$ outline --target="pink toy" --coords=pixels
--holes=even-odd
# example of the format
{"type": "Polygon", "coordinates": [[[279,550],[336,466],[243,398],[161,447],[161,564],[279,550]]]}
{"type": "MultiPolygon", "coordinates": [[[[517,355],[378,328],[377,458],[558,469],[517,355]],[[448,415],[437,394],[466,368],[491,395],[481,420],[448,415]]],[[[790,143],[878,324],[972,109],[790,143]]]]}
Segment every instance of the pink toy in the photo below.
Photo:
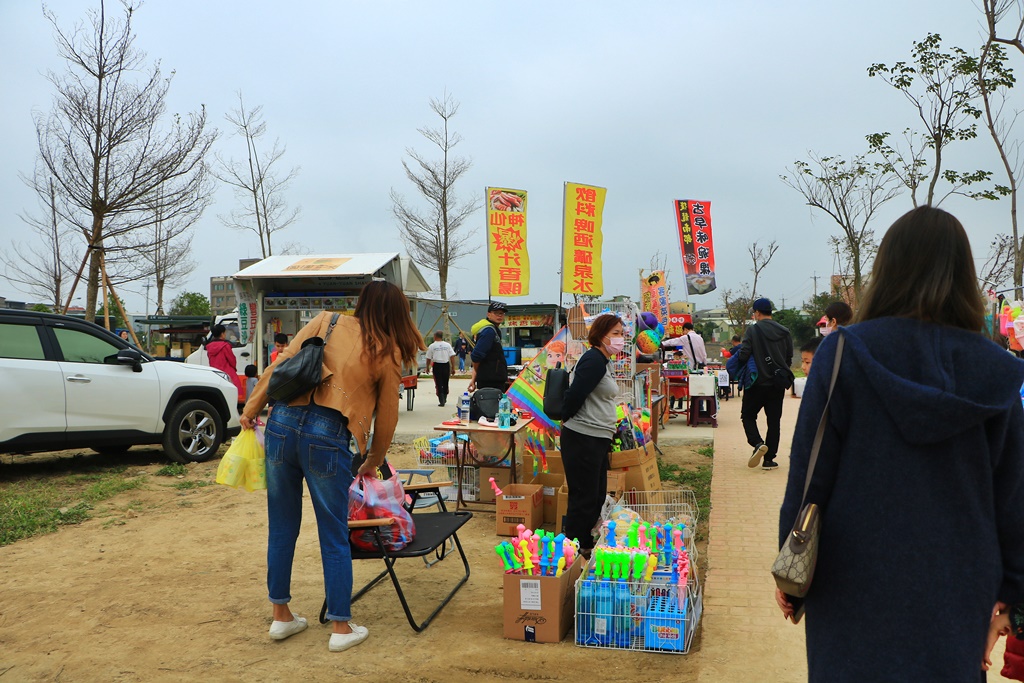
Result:
{"type": "Polygon", "coordinates": [[[521,524],[517,525],[517,538],[521,540],[522,539],[524,538],[524,533],[526,529],[525,525],[521,524]]]}
{"type": "Polygon", "coordinates": [[[503,494],[502,490],[498,487],[495,481],[494,477],[490,477],[489,480],[491,487],[494,492],[496,497],[501,497],[503,494]]]}

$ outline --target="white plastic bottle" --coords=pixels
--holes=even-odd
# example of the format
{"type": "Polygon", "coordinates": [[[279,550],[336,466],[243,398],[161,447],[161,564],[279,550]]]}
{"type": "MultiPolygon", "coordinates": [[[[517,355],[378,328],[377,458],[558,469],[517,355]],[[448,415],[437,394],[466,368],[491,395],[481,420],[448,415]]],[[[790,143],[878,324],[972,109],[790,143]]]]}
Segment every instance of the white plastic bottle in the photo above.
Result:
{"type": "Polygon", "coordinates": [[[459,418],[462,423],[468,425],[470,420],[470,396],[468,391],[463,393],[459,405],[459,418]]]}

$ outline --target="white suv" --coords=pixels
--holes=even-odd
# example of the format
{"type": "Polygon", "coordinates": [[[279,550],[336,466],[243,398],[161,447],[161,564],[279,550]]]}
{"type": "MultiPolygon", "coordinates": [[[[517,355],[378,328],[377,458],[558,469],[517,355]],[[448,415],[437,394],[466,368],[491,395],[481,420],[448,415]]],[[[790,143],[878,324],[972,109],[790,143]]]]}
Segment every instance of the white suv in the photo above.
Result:
{"type": "Polygon", "coordinates": [[[199,462],[213,457],[225,439],[239,433],[236,386],[226,374],[214,369],[169,361],[157,361],[98,325],[62,315],[0,309],[0,453],[26,453],[88,447],[102,453],[122,452],[132,445],[162,443],[165,453],[177,462],[199,462]]]}

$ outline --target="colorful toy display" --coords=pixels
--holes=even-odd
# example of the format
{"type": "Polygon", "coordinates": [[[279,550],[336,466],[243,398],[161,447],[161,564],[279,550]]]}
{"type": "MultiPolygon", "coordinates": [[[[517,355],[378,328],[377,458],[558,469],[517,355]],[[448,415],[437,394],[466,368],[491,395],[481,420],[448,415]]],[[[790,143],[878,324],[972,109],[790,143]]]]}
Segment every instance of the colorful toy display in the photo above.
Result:
{"type": "Polygon", "coordinates": [[[518,535],[509,541],[505,541],[495,546],[495,551],[502,563],[505,573],[541,576],[560,576],[567,567],[571,566],[579,552],[579,541],[575,539],[567,539],[564,534],[555,535],[540,529],[532,531],[519,524],[517,528],[518,535]]]}

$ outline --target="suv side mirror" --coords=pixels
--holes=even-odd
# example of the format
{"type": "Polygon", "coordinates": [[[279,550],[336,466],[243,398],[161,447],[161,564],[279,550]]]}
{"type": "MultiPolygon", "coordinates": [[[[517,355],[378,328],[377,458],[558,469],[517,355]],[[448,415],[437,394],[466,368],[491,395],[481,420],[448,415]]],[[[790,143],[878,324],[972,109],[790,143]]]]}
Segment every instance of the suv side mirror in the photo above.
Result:
{"type": "Polygon", "coordinates": [[[118,351],[117,356],[117,363],[120,365],[127,365],[132,367],[133,372],[142,372],[142,355],[137,349],[129,348],[125,348],[118,351]]]}

